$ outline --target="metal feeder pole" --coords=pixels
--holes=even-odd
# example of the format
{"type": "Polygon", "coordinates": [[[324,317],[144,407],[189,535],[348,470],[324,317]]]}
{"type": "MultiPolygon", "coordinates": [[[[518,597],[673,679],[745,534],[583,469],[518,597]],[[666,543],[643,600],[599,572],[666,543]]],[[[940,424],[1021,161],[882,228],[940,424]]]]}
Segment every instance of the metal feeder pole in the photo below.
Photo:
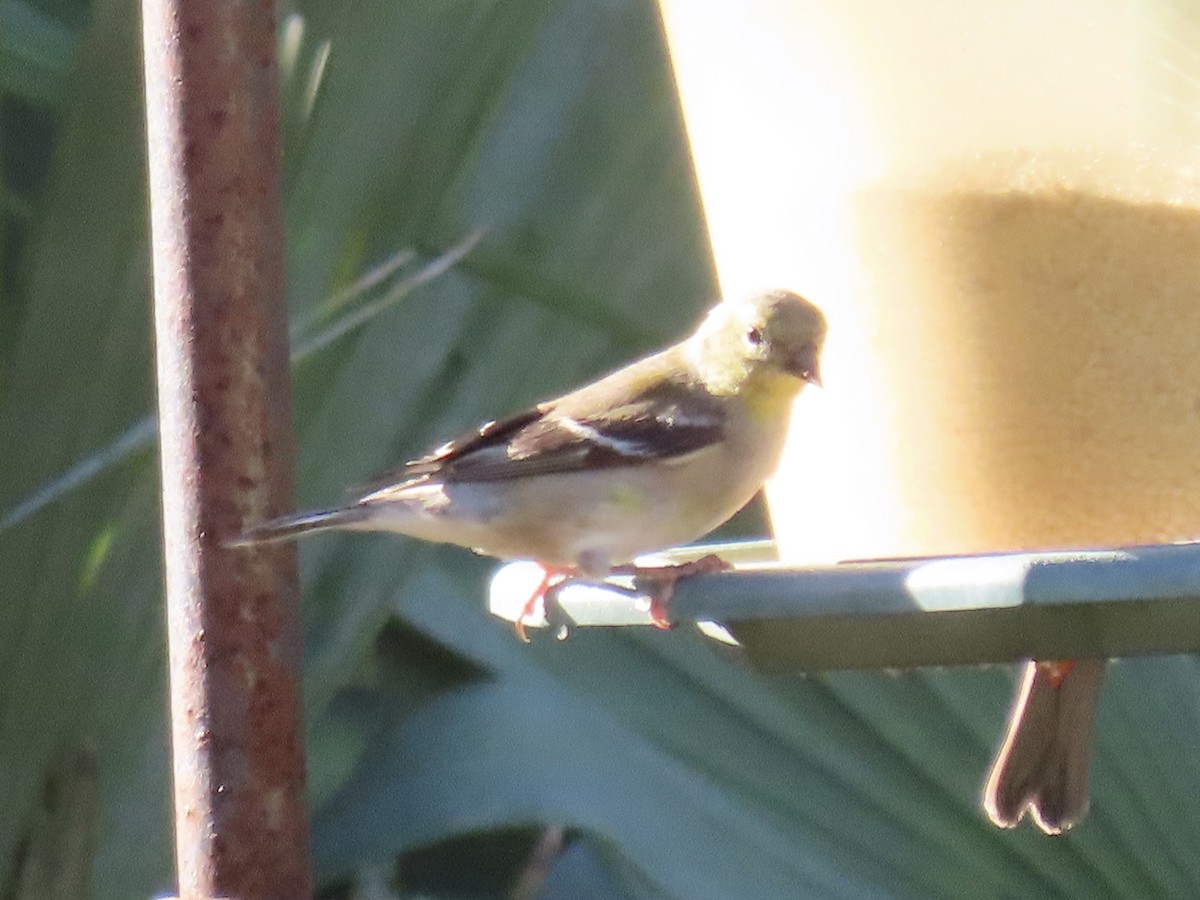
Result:
{"type": "Polygon", "coordinates": [[[289,508],[292,454],[279,188],[279,121],[274,8],[268,0],[142,0],[161,451],[178,879],[181,900],[285,898],[297,900],[312,896],[299,676],[301,647],[295,555],[288,545],[257,550],[227,550],[220,542],[248,522],[289,508]]]}

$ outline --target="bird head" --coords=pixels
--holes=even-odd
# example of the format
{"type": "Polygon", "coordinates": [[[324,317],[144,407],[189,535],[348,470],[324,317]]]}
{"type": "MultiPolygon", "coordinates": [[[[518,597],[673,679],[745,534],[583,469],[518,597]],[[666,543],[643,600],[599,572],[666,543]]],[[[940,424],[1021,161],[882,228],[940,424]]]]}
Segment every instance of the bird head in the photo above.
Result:
{"type": "Polygon", "coordinates": [[[782,372],[808,383],[820,385],[819,359],[827,328],[824,316],[818,308],[797,294],[784,290],[772,290],[743,299],[723,302],[713,309],[702,323],[693,338],[705,359],[720,360],[725,364],[735,361],[748,372],[765,370],[782,372]]]}

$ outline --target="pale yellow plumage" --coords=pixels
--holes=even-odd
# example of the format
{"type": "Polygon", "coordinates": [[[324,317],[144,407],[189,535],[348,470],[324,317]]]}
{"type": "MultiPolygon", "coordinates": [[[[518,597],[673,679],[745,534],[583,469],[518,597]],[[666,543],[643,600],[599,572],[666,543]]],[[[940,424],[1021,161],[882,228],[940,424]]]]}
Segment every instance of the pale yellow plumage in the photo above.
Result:
{"type": "Polygon", "coordinates": [[[459,439],[404,467],[392,480],[345,507],[284,517],[249,528],[234,544],[287,539],[322,529],[390,530],[421,539],[462,545],[502,559],[521,558],[598,577],[642,554],[696,540],[725,521],[749,501],[778,463],[794,398],[806,381],[818,382],[818,360],[825,333],[825,320],[817,308],[793,293],[776,291],[718,305],[688,339],[577,390],[459,439]]]}

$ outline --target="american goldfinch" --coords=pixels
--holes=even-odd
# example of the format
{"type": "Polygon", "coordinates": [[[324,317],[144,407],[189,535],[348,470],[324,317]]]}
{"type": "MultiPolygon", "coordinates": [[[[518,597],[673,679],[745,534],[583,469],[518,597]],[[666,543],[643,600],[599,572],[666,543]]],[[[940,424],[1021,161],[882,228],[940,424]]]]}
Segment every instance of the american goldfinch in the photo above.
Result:
{"type": "Polygon", "coordinates": [[[1001,827],[1014,827],[1029,809],[1036,825],[1047,834],[1057,834],[1079,822],[1088,809],[1088,771],[1094,714],[1106,667],[1106,661],[1093,659],[1069,661],[1027,661],[1005,738],[997,754],[984,790],[984,808],[992,822],[1001,827]]]}
{"type": "Polygon", "coordinates": [[[534,560],[547,575],[526,609],[527,615],[557,581],[570,576],[598,580],[629,566],[634,557],[698,539],[730,518],[752,498],[779,462],[794,398],[806,383],[819,384],[819,357],[826,331],[825,318],[815,306],[792,292],[776,290],[715,306],[689,338],[555,400],[544,401],[510,418],[491,422],[408,463],[381,484],[346,506],[285,516],[253,526],[229,544],[238,545],[287,539],[327,529],[392,531],[424,540],[460,545],[497,558],[534,560]]]}

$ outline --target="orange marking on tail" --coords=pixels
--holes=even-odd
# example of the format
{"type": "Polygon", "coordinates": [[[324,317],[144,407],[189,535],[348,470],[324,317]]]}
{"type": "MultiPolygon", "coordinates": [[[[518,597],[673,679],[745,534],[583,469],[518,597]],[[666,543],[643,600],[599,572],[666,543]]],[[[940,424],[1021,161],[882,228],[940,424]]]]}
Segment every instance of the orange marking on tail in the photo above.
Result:
{"type": "Polygon", "coordinates": [[[1071,660],[1062,660],[1058,661],[1042,661],[1037,664],[1047,675],[1053,688],[1057,689],[1059,688],[1075,666],[1075,661],[1071,660]]]}

